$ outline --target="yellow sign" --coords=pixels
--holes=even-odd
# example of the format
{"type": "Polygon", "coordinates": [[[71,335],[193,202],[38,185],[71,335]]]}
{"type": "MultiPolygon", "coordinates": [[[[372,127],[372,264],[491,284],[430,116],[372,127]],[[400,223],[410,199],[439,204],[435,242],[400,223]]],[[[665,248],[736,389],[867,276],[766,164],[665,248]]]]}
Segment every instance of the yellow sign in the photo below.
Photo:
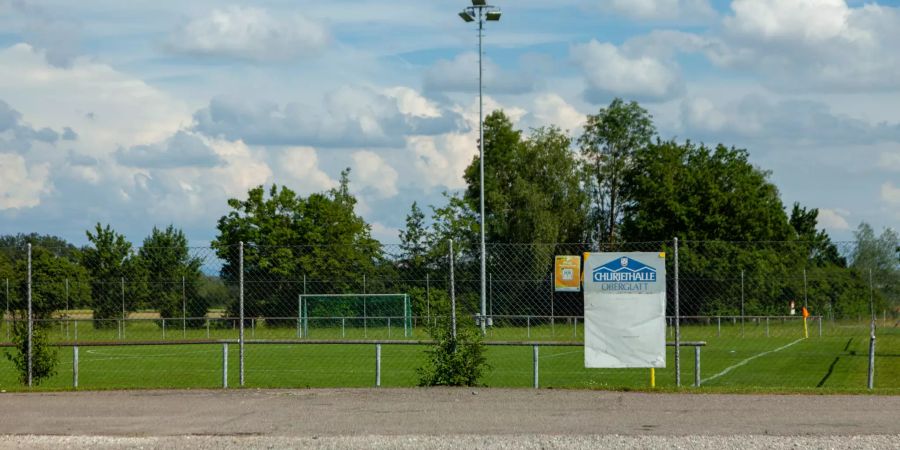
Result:
{"type": "Polygon", "coordinates": [[[555,274],[554,279],[555,283],[555,291],[560,292],[579,292],[581,289],[581,260],[579,256],[555,256],[555,274]]]}

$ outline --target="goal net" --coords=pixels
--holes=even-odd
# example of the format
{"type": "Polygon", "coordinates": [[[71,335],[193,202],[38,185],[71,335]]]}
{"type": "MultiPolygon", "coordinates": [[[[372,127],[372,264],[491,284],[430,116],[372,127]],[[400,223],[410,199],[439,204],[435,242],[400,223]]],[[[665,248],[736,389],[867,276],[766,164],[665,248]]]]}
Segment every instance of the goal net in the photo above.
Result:
{"type": "Polygon", "coordinates": [[[397,330],[402,328],[404,337],[410,337],[412,333],[412,306],[408,294],[302,294],[298,299],[298,337],[308,337],[311,322],[314,327],[341,327],[342,333],[345,328],[376,328],[387,327],[389,331],[393,326],[397,330]]]}

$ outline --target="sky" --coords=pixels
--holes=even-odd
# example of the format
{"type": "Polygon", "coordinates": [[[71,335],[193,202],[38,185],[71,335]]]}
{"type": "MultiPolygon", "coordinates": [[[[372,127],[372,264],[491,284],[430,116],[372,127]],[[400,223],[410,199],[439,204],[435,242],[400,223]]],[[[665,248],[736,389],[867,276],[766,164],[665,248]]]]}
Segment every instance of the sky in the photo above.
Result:
{"type": "MultiPolygon", "coordinates": [[[[138,243],[156,226],[181,226],[192,245],[204,245],[216,237],[216,220],[228,212],[227,199],[245,197],[249,188],[277,183],[304,195],[334,187],[343,168],[351,168],[351,188],[360,200],[356,210],[371,224],[374,237],[393,244],[411,204],[442,206],[444,193],[463,189],[462,172],[478,151],[477,31],[458,17],[467,0],[220,1],[120,0],[0,0],[0,234],[28,232],[57,235],[83,245],[87,229],[104,222],[138,243]]],[[[819,224],[836,240],[850,240],[859,222],[900,229],[900,12],[900,1],[790,0],[495,0],[504,13],[500,22],[487,23],[484,40],[485,110],[503,109],[521,130],[556,124],[577,138],[586,115],[595,113],[616,97],[638,101],[653,115],[660,137],[747,148],[752,164],[770,172],[787,208],[795,202],[819,210],[819,224]]]]}

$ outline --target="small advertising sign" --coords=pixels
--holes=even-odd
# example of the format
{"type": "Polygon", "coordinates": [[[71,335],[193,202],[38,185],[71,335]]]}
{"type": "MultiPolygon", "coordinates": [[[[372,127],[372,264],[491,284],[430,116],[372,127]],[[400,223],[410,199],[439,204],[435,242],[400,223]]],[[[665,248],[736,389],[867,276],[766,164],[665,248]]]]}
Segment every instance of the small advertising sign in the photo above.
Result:
{"type": "Polygon", "coordinates": [[[560,292],[579,292],[581,289],[581,260],[579,256],[555,256],[555,274],[554,279],[555,283],[555,291],[560,292]]]}

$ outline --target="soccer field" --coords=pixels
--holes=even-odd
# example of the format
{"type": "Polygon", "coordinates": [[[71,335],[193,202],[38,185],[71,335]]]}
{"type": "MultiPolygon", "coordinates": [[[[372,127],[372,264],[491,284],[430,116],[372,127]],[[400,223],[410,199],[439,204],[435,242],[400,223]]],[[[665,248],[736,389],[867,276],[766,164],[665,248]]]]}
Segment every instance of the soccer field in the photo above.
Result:
{"type": "MultiPolygon", "coordinates": [[[[797,322],[770,321],[767,328],[760,320],[742,325],[735,322],[705,325],[683,325],[682,341],[704,341],[708,344],[701,349],[701,377],[704,390],[746,390],[823,391],[865,390],[868,356],[868,328],[858,324],[824,324],[823,337],[819,337],[817,325],[810,327],[810,338],[804,338],[797,322]]],[[[83,389],[130,388],[213,388],[222,386],[223,344],[79,347],[79,387],[83,389]]],[[[245,376],[246,387],[367,387],[375,384],[375,346],[371,344],[266,344],[246,343],[245,376]]],[[[646,389],[650,384],[649,369],[584,369],[581,324],[563,324],[494,328],[487,340],[572,341],[574,346],[539,346],[539,378],[541,387],[621,389],[646,389]]],[[[499,387],[531,387],[533,382],[533,346],[489,346],[487,353],[490,368],[482,379],[483,385],[499,387]]],[[[382,386],[414,386],[417,382],[416,368],[423,364],[425,345],[382,345],[382,386]]],[[[878,329],[875,386],[880,393],[900,393],[900,331],[896,328],[878,329]]],[[[332,327],[310,329],[310,339],[360,338],[377,339],[402,339],[403,331],[373,325],[365,329],[332,327]]],[[[38,387],[44,389],[67,389],[72,387],[73,348],[60,347],[57,374],[38,387]]],[[[150,322],[126,327],[125,340],[160,339],[160,329],[150,322]]],[[[21,391],[12,364],[5,358],[0,359],[0,389],[21,391]]],[[[656,371],[656,383],[659,388],[674,387],[674,347],[668,347],[667,368],[656,371]]],[[[691,386],[694,380],[694,353],[691,347],[681,348],[682,386],[691,386]]],[[[258,328],[247,331],[247,339],[293,338],[295,330],[258,328]]],[[[231,343],[228,354],[229,387],[238,386],[239,367],[238,346],[231,343]]],[[[115,339],[116,329],[99,331],[84,326],[79,338],[100,337],[115,339]]],[[[235,330],[211,329],[212,339],[236,339],[235,330]]],[[[206,338],[206,329],[186,331],[187,338],[206,338]]],[[[167,333],[167,339],[182,339],[181,328],[167,333]]],[[[427,339],[423,329],[415,329],[412,338],[427,339]]],[[[63,338],[64,325],[53,332],[63,338]]]]}

